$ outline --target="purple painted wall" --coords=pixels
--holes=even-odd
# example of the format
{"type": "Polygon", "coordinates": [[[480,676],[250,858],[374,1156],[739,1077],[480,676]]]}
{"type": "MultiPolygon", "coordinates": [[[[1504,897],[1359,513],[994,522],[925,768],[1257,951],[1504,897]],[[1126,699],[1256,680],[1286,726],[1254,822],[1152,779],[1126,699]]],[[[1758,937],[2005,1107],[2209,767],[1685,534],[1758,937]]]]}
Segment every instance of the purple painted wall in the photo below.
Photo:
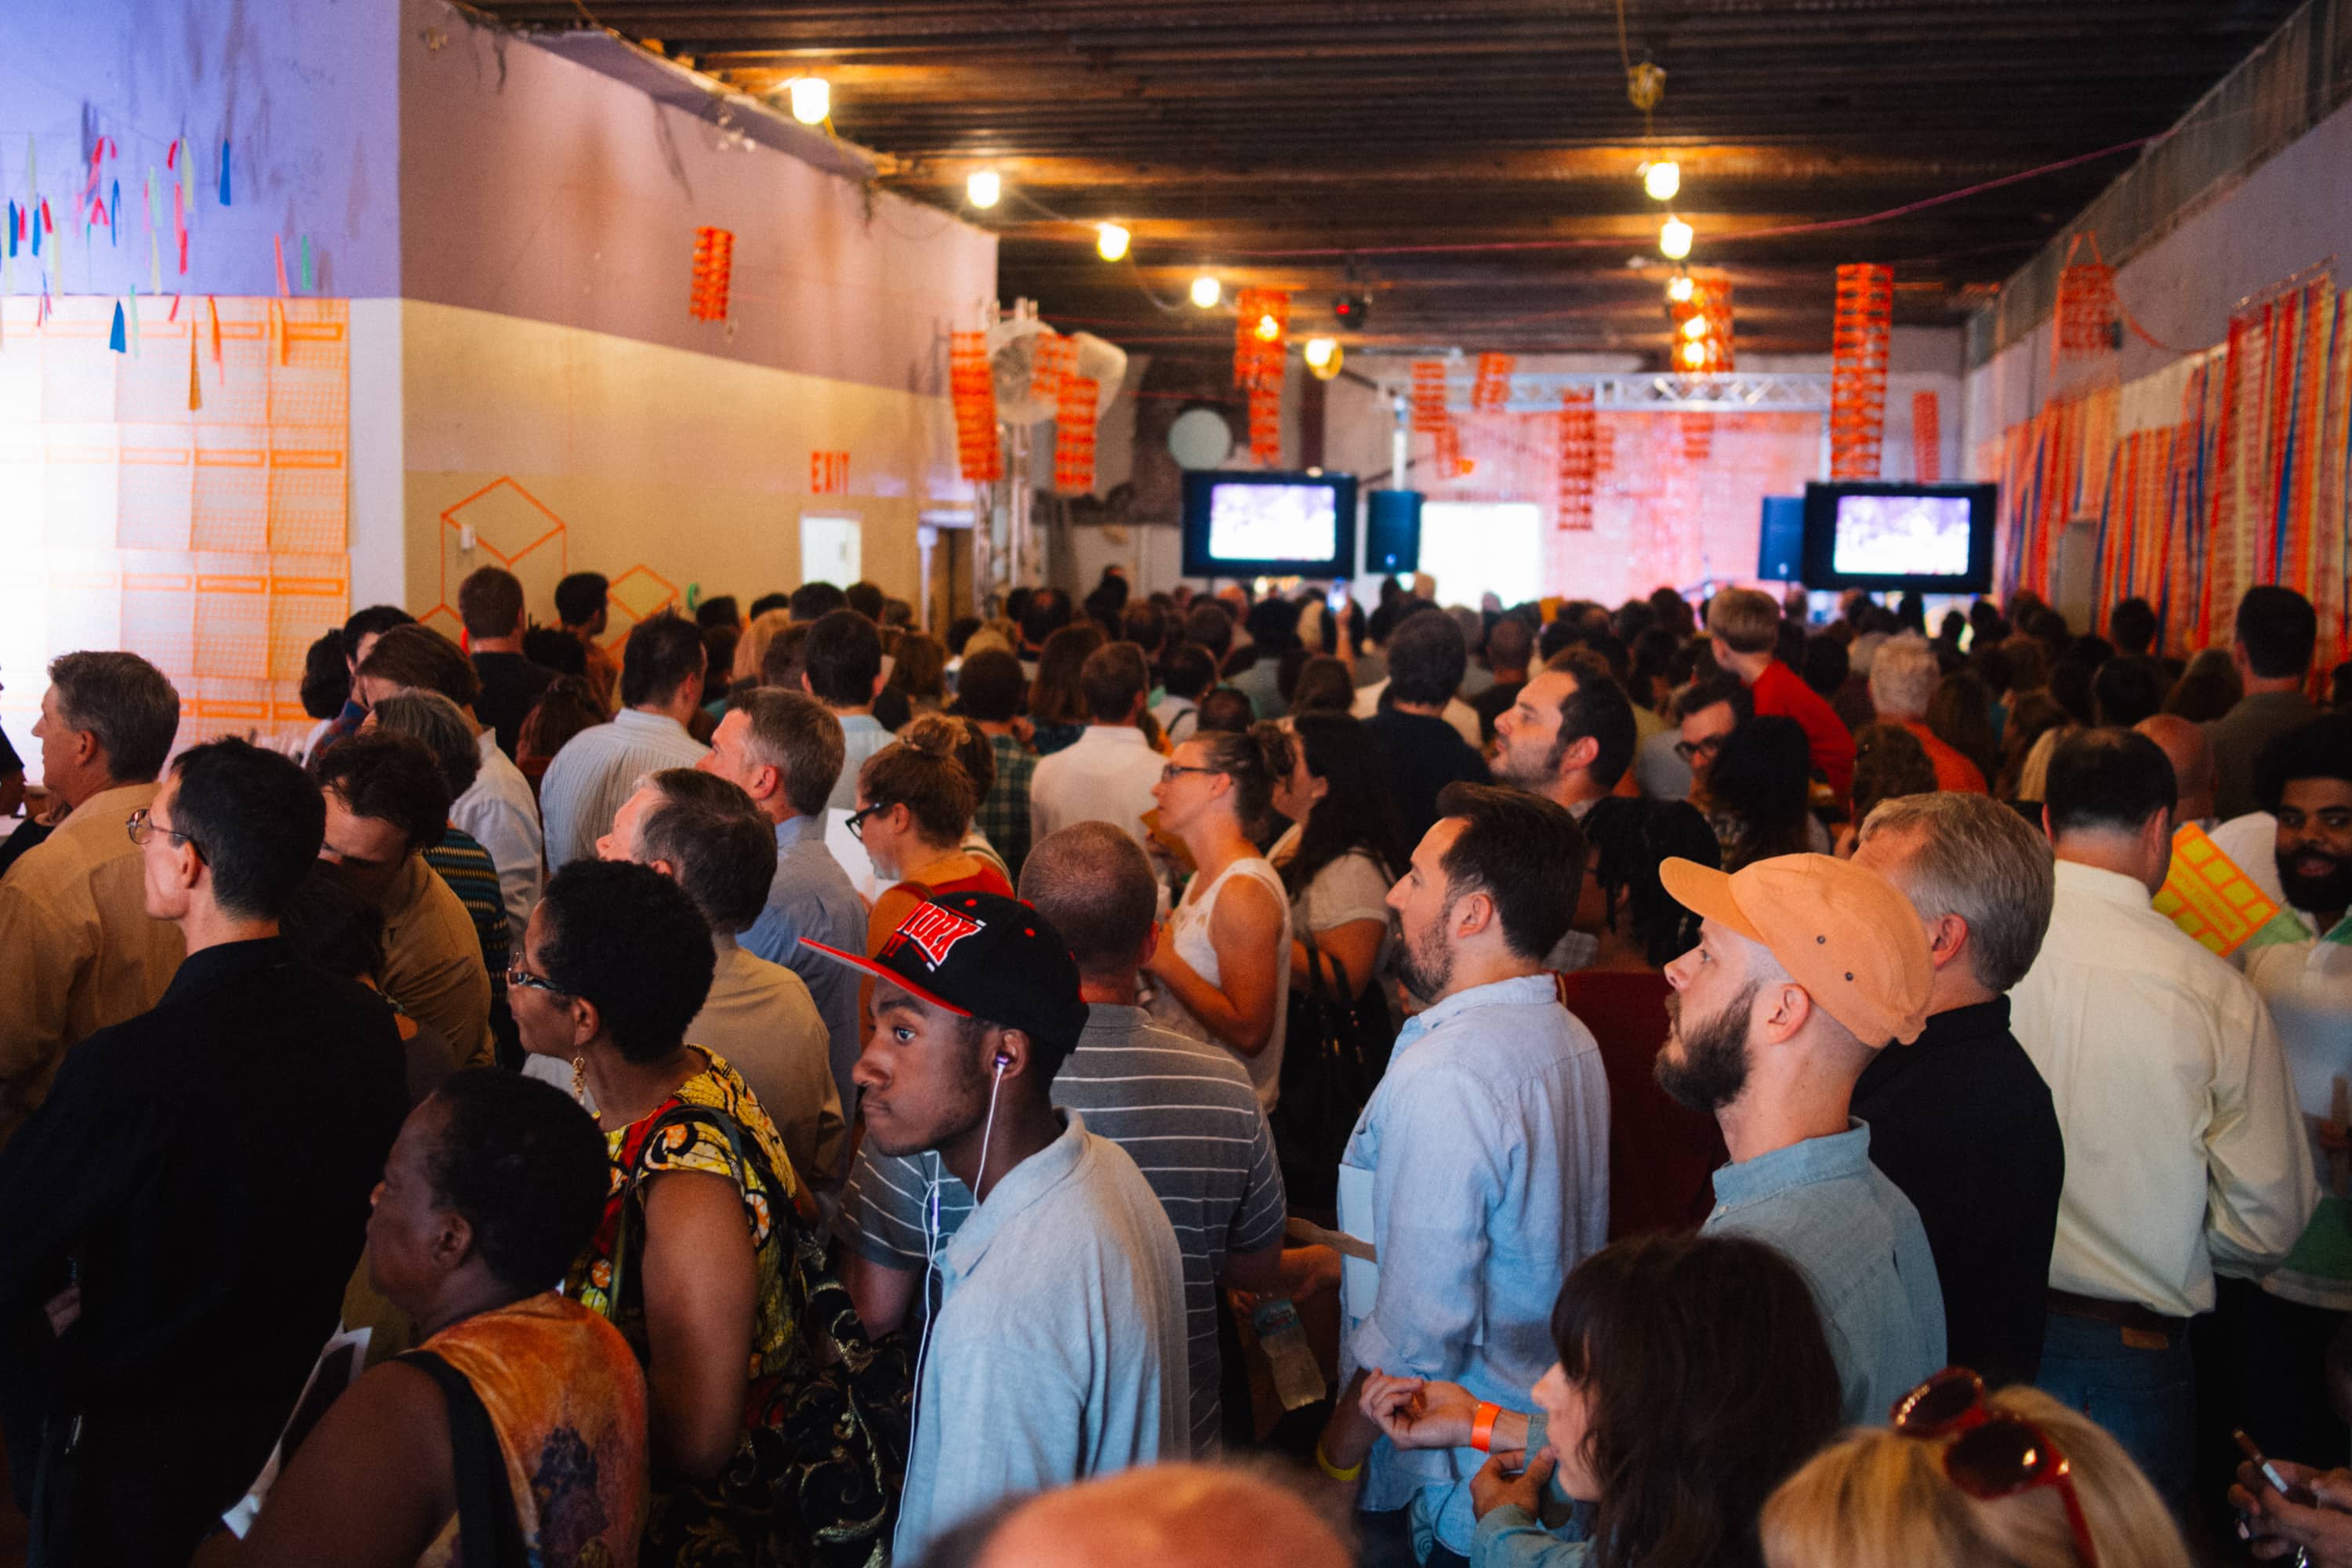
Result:
{"type": "Polygon", "coordinates": [[[876,192],[733,135],[551,51],[472,22],[440,0],[404,0],[397,57],[405,138],[401,174],[405,297],[606,332],[771,367],[902,391],[945,395],[945,331],[976,323],[981,304],[994,298],[995,237],[938,211],[876,192]],[[688,310],[695,229],[709,224],[735,233],[730,321],[696,322],[688,310]]]}
{"type": "MultiPolygon", "coordinates": [[[[111,136],[121,153],[103,166],[102,190],[122,186],[119,244],[100,228],[87,248],[79,231],[67,234],[57,292],[118,294],[150,285],[149,246],[143,185],[151,167],[161,183],[171,142],[185,135],[197,153],[187,274],[178,274],[168,185],[162,188],[162,292],[266,295],[277,292],[272,236],[284,238],[289,282],[299,292],[301,237],[310,237],[317,293],[373,298],[399,294],[399,110],[393,50],[400,16],[395,0],[25,0],[0,8],[0,196],[26,201],[27,132],[35,144],[40,189],[60,230],[83,191],[95,137],[111,136]],[[222,140],[232,142],[232,206],[217,205],[222,140]]],[[[10,266],[15,294],[38,294],[42,281],[22,248],[10,266]]]]}

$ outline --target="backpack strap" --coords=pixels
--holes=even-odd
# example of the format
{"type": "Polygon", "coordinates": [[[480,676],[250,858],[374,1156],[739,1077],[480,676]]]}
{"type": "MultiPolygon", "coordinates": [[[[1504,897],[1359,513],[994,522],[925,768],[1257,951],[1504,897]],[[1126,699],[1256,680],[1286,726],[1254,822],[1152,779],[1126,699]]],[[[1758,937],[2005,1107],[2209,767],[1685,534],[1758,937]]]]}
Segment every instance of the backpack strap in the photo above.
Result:
{"type": "Polygon", "coordinates": [[[470,1568],[526,1568],[529,1562],[511,1491],[507,1464],[488,1412],[468,1379],[436,1352],[415,1349],[395,1358],[433,1378],[446,1400],[462,1560],[470,1568]]]}

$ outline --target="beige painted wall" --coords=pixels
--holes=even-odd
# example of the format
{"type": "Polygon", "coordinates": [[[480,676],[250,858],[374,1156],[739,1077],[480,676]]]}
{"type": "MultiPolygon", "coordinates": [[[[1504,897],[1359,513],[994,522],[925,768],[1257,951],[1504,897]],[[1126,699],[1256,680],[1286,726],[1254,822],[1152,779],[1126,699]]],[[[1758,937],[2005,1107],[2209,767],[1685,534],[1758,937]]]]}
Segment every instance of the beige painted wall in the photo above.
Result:
{"type": "MultiPolygon", "coordinates": [[[[618,603],[647,610],[674,587],[751,598],[800,581],[800,518],[804,510],[861,519],[864,575],[910,600],[918,592],[917,521],[925,508],[966,506],[971,490],[956,477],[951,410],[946,399],[793,373],[542,321],[408,300],[400,306],[403,600],[420,615],[447,602],[467,572],[509,554],[527,587],[533,616],[552,622],[551,587],[566,570],[598,570],[613,579],[618,603]],[[812,451],[850,454],[845,494],[811,494],[812,451]],[[445,512],[479,536],[469,552],[445,512]]],[[[354,509],[354,531],[367,526],[365,509],[354,509]]]]}

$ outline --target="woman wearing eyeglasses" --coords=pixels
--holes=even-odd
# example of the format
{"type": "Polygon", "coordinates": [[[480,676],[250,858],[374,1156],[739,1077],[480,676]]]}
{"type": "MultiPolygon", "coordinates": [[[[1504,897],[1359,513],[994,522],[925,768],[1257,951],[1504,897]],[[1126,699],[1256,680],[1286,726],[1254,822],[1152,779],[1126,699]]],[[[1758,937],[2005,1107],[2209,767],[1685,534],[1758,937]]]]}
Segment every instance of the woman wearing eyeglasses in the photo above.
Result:
{"type": "Polygon", "coordinates": [[[1701,1568],[1756,1568],[1756,1516],[1771,1489],[1837,1432],[1841,1405],[1839,1378],[1810,1288],[1797,1268],[1769,1246],[1746,1237],[1681,1235],[1629,1238],[1586,1258],[1566,1279],[1549,1325],[1559,1360],[1533,1388],[1531,1414],[1481,1402],[1457,1384],[1372,1373],[1360,1406],[1399,1448],[1476,1448],[1490,1457],[1443,1508],[1465,1509],[1477,1519],[1470,1559],[1473,1568],[1633,1568],[1633,1564],[1701,1568]]]}
{"type": "Polygon", "coordinates": [[[858,809],[848,821],[871,858],[877,876],[892,883],[876,899],[870,915],[867,954],[875,955],[918,904],[935,894],[974,890],[1011,899],[1014,892],[995,864],[963,847],[981,794],[956,753],[964,735],[961,721],[926,715],[909,722],[898,740],[869,756],[859,770],[856,792],[858,809]]]}
{"type": "Polygon", "coordinates": [[[1988,1393],[1972,1372],[1948,1368],[1896,1405],[1890,1427],[1855,1433],[1813,1458],[1776,1491],[1762,1512],[1761,1537],[1768,1568],[2188,1568],[2192,1561],[2160,1497],[2113,1437],[2091,1420],[2034,1388],[2020,1385],[1988,1393]]]}
{"type": "Polygon", "coordinates": [[[1171,913],[1147,966],[1159,985],[1150,1007],[1156,1020],[1181,1032],[1223,1047],[1243,1058],[1262,1106],[1271,1111],[1278,1098],[1290,973],[1291,916],[1282,877],[1257,848],[1256,836],[1266,820],[1276,782],[1289,779],[1297,759],[1294,738],[1273,722],[1258,722],[1244,733],[1200,730],[1176,748],[1153,791],[1160,831],[1181,841],[1197,870],[1171,913]]]}

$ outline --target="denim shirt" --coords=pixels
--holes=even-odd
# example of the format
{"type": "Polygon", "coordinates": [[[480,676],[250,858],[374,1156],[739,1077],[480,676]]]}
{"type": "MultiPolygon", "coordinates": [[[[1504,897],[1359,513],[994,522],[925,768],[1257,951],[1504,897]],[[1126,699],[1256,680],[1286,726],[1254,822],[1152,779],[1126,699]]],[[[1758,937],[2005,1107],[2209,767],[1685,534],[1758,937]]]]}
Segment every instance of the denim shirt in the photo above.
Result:
{"type": "Polygon", "coordinates": [[[1939,1283],[1927,1236],[1912,1203],[1870,1162],[1868,1125],[1852,1118],[1848,1132],[1804,1141],[1719,1168],[1713,1178],[1718,1203],[1702,1228],[1703,1234],[1746,1236],[1769,1243],[1798,1265],[1811,1287],[1841,1377],[1843,1421],[1853,1425],[1882,1425],[1895,1401],[1946,1363],[1946,1325],[1939,1283]]]}
{"type": "MultiPolygon", "coordinates": [[[[1372,1172],[1372,1231],[1380,1260],[1377,1293],[1366,1317],[1345,1324],[1342,1383],[1359,1367],[1458,1382],[1479,1397],[1522,1408],[1532,1386],[1557,1357],[1549,1329],[1550,1308],[1569,1270],[1605,1242],[1609,1208],[1609,1095],[1598,1047],[1589,1031],[1559,1005],[1550,975],[1540,973],[1480,985],[1447,997],[1407,1023],[1345,1152],[1344,1163],[1372,1172]]],[[[1466,1483],[1486,1458],[1475,1450],[1399,1451],[1383,1437],[1371,1449],[1359,1506],[1371,1511],[1412,1506],[1415,1530],[1466,1555],[1475,1528],[1466,1483]]]]}
{"type": "Polygon", "coordinates": [[[803,936],[852,953],[866,952],[866,909],[845,873],[824,845],[824,822],[822,816],[795,816],[775,825],[778,860],[767,901],[759,918],[737,936],[742,950],[789,968],[805,983],[829,1033],[831,1064],[845,1119],[855,1123],[856,1089],[849,1076],[863,1047],[856,972],[799,945],[803,936]]]}

